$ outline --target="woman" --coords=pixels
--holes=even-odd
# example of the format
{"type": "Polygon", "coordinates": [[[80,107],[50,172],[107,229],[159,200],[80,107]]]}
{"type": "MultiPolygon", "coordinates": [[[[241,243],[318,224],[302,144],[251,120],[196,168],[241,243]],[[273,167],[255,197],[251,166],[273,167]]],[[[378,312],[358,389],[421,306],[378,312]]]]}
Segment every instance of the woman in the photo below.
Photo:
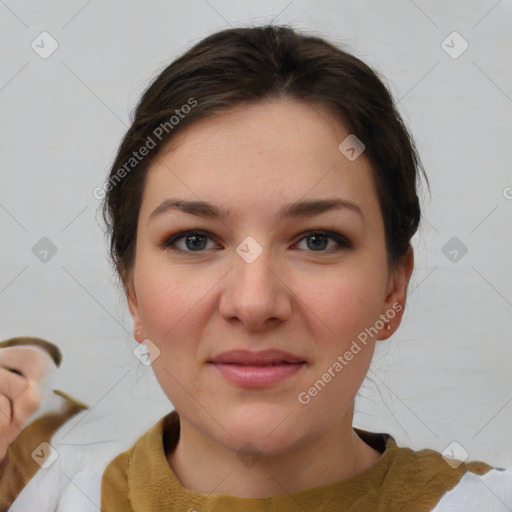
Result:
{"type": "Polygon", "coordinates": [[[175,408],[126,451],[113,459],[102,472],[81,480],[80,493],[100,496],[102,512],[179,510],[386,511],[510,510],[512,475],[483,463],[448,460],[435,451],[399,447],[390,435],[353,428],[354,398],[368,371],[376,341],[388,339],[400,326],[413,264],[411,241],[420,221],[420,208],[416,188],[421,166],[415,147],[387,89],[374,71],[357,58],[319,38],[302,35],[288,27],[268,26],[225,30],[205,38],[166,68],[145,92],[120,147],[105,186],[94,193],[104,199],[104,213],[111,239],[111,254],[133,317],[135,339],[144,346],[160,385],[175,408]]]}
{"type": "Polygon", "coordinates": [[[354,57],[317,38],[303,36],[283,26],[226,30],[208,37],[164,70],[142,97],[107,181],[104,212],[111,229],[111,253],[127,296],[137,342],[147,344],[155,375],[176,410],[158,423],[131,450],[115,458],[102,477],[102,510],[248,510],[432,510],[444,495],[461,483],[464,473],[481,476],[493,470],[485,463],[449,464],[431,449],[417,453],[398,447],[388,435],[367,433],[352,428],[355,395],[367,373],[376,341],[390,337],[400,325],[414,259],[410,243],[421,216],[415,185],[420,164],[416,149],[384,85],[370,68],[354,57]]]}

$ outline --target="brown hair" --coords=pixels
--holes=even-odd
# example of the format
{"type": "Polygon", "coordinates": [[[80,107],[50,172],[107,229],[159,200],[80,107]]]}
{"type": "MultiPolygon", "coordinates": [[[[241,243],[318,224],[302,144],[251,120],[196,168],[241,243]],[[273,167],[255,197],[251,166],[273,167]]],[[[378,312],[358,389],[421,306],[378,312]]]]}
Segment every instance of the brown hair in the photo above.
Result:
{"type": "Polygon", "coordinates": [[[327,106],[365,146],[365,154],[372,167],[384,222],[388,260],[393,267],[406,253],[420,220],[420,207],[416,189],[418,170],[424,172],[414,142],[394,104],[391,94],[374,70],[354,56],[322,38],[300,33],[290,27],[269,25],[259,27],[227,29],[213,34],[200,41],[164,69],[146,90],[135,109],[132,124],[123,138],[103,192],[103,215],[110,238],[110,256],[125,287],[134,263],[137,225],[146,172],[154,159],[178,132],[195,121],[242,104],[282,96],[327,106]],[[139,159],[138,150],[148,156],[139,159]]]}
{"type": "Polygon", "coordinates": [[[21,336],[19,337],[14,337],[0,342],[0,348],[3,348],[19,346],[36,346],[41,348],[45,350],[50,356],[55,363],[58,368],[61,363],[62,359],[62,355],[60,349],[54,344],[46,340],[37,337],[25,336],[21,336]]]}

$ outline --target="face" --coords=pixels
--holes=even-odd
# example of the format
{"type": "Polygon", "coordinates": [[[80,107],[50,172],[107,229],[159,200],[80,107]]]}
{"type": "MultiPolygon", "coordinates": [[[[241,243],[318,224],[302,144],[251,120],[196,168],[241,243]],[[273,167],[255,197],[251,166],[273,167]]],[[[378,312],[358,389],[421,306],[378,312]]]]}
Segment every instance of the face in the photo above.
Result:
{"type": "Polygon", "coordinates": [[[160,352],[153,362],[155,376],[182,419],[209,438],[235,450],[250,441],[263,452],[274,453],[298,446],[327,432],[346,415],[368,370],[376,340],[391,336],[400,322],[412,260],[391,271],[388,264],[383,223],[371,169],[364,153],[352,162],[337,148],[350,132],[325,108],[289,99],[277,99],[239,108],[189,126],[148,170],[138,224],[135,262],[128,283],[128,299],[138,342],[149,339],[160,352]],[[250,355],[269,349],[284,351],[301,363],[282,362],[272,369],[253,365],[211,363],[230,350],[250,351],[250,355]],[[219,208],[225,216],[211,216],[201,208],[186,212],[171,206],[169,200],[204,201],[219,208]],[[281,216],[290,203],[339,200],[339,208],[318,208],[313,212],[302,205],[281,216]]]}

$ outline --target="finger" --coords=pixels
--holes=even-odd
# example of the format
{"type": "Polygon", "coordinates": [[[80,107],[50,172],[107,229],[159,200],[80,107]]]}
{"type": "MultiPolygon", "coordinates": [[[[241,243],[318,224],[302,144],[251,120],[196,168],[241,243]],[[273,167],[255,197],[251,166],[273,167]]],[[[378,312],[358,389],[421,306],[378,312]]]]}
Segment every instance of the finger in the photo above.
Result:
{"type": "Polygon", "coordinates": [[[12,407],[12,402],[6,396],[0,396],[0,461],[2,460],[9,446],[18,436],[21,430],[18,426],[12,422],[13,414],[11,411],[12,407]]]}
{"type": "Polygon", "coordinates": [[[12,441],[10,432],[11,426],[10,422],[11,420],[11,415],[10,408],[11,410],[10,400],[4,396],[0,394],[0,464],[4,459],[8,448],[12,441]]]}
{"type": "Polygon", "coordinates": [[[25,390],[13,404],[13,416],[12,421],[20,428],[24,428],[28,420],[40,407],[42,400],[42,393],[38,383],[31,379],[26,390],[25,390]]]}
{"type": "Polygon", "coordinates": [[[4,395],[14,401],[24,392],[28,385],[28,380],[24,377],[23,377],[4,368],[0,368],[0,394],[4,395]]]}
{"type": "Polygon", "coordinates": [[[0,348],[0,367],[9,367],[14,369],[27,378],[33,377],[37,380],[44,376],[47,372],[53,368],[54,362],[50,355],[43,348],[36,346],[18,346],[12,347],[0,348]]]}
{"type": "Polygon", "coordinates": [[[0,439],[4,434],[4,429],[10,425],[12,418],[13,413],[12,408],[12,401],[8,398],[0,394],[0,439]]]}
{"type": "Polygon", "coordinates": [[[11,372],[19,375],[23,377],[26,377],[21,371],[15,368],[5,366],[5,369],[11,372]]]}

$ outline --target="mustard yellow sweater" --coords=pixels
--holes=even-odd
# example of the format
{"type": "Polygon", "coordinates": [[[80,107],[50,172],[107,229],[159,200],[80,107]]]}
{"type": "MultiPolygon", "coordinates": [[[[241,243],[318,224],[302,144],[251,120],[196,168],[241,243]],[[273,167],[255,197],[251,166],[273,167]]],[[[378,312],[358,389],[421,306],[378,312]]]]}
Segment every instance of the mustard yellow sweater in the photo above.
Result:
{"type": "Polygon", "coordinates": [[[203,494],[184,488],[180,483],[168,464],[165,454],[174,448],[179,438],[179,416],[175,410],[161,419],[128,450],[120,454],[108,464],[103,474],[101,484],[101,512],[207,512],[211,511],[284,512],[328,512],[364,512],[393,511],[416,512],[431,511],[447,491],[457,486],[462,476],[469,471],[481,476],[493,468],[484,462],[466,462],[455,468],[446,462],[440,453],[430,449],[418,451],[398,446],[391,436],[354,429],[363,440],[382,453],[378,461],[365,472],[346,480],[301,491],[267,498],[247,498],[217,494],[203,494]]]}

